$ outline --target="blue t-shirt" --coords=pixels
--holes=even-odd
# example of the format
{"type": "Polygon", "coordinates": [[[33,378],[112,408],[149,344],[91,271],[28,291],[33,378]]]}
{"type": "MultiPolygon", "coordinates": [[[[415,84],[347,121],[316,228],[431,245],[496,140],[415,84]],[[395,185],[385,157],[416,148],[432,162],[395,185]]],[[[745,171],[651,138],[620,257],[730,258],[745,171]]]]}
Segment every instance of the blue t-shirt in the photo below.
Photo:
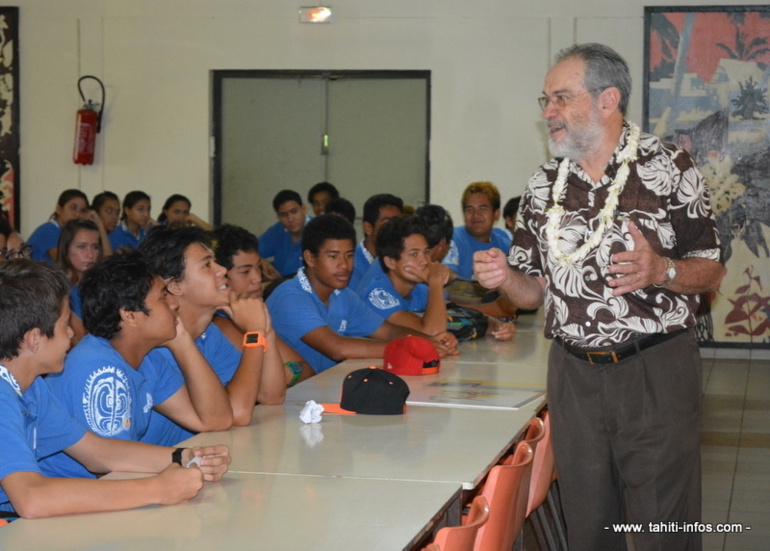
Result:
{"type": "Polygon", "coordinates": [[[82,302],[80,294],[78,285],[72,285],[70,289],[69,298],[69,303],[71,311],[79,318],[82,320],[82,302]]]}
{"type": "Polygon", "coordinates": [[[364,240],[362,240],[355,249],[354,262],[353,270],[347,287],[357,292],[361,284],[370,267],[374,263],[375,257],[364,247],[364,240]]]}
{"type": "Polygon", "coordinates": [[[404,311],[425,311],[428,303],[428,286],[423,283],[418,283],[407,298],[402,297],[395,288],[389,277],[383,270],[379,261],[372,263],[358,290],[358,294],[370,309],[386,319],[395,312],[404,311]]]}
{"type": "MultiPolygon", "coordinates": [[[[15,472],[26,471],[46,474],[39,463],[42,458],[67,448],[77,443],[85,435],[86,427],[68,415],[62,404],[50,391],[45,380],[39,377],[35,379],[26,391],[22,392],[15,378],[4,366],[0,365],[0,436],[0,480],[15,472]]],[[[0,486],[0,510],[10,512],[14,510],[6,493],[0,486]]]]}
{"type": "Polygon", "coordinates": [[[27,242],[32,247],[31,258],[36,260],[54,263],[54,259],[49,254],[49,250],[57,247],[61,232],[61,228],[55,220],[50,220],[36,228],[30,237],[27,242]]]}
{"type": "Polygon", "coordinates": [[[146,234],[145,230],[139,227],[139,237],[137,237],[129,231],[125,221],[119,223],[116,227],[108,236],[113,252],[118,250],[121,246],[125,246],[127,248],[137,248],[139,244],[146,234]]]}
{"type": "MultiPolygon", "coordinates": [[[[88,334],[68,353],[62,373],[48,375],[46,380],[51,392],[59,398],[71,416],[82,422],[93,432],[101,437],[140,441],[148,429],[152,409],[155,405],[163,403],[180,389],[184,383],[183,376],[157,348],[149,352],[137,369],[132,368],[106,339],[88,334]]],[[[87,477],[94,476],[81,465],[62,452],[42,460],[42,466],[54,476],[87,477]]]]}
{"type": "Polygon", "coordinates": [[[279,221],[265,231],[259,238],[259,253],[262,258],[268,259],[273,258],[273,264],[277,271],[283,276],[291,275],[297,272],[302,265],[302,257],[301,238],[294,242],[291,235],[283,226],[279,221]]]}
{"type": "Polygon", "coordinates": [[[505,231],[499,228],[493,228],[490,238],[490,242],[481,242],[469,234],[465,226],[459,226],[454,228],[452,242],[449,251],[442,262],[457,273],[461,278],[469,280],[473,279],[473,254],[478,251],[484,251],[493,248],[498,248],[507,254],[510,248],[511,240],[505,232],[505,231]]]}
{"type": "MultiPolygon", "coordinates": [[[[210,323],[203,334],[195,340],[195,344],[216,374],[223,385],[227,385],[233,377],[239,365],[241,358],[241,351],[234,347],[231,343],[214,324],[210,323]]],[[[193,435],[193,433],[180,426],[157,411],[152,410],[148,428],[141,440],[147,443],[168,446],[173,446],[193,435]]],[[[169,368],[181,376],[181,371],[171,351],[164,346],[155,350],[169,362],[169,368]]]]}
{"type": "Polygon", "coordinates": [[[274,328],[280,337],[294,348],[317,373],[325,370],[338,363],[300,340],[308,333],[321,326],[327,326],[342,336],[365,337],[377,331],[384,321],[381,317],[370,311],[360,298],[348,287],[334,291],[330,294],[328,307],[323,303],[312,288],[302,267],[296,277],[281,284],[271,293],[266,303],[268,307],[274,328]]]}

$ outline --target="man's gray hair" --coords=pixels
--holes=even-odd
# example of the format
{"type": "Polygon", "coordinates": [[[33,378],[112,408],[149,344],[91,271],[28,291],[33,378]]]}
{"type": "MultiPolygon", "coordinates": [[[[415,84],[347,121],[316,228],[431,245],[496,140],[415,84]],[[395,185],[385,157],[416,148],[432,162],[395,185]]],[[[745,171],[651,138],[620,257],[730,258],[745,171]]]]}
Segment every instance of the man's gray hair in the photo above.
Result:
{"type": "Polygon", "coordinates": [[[555,58],[555,64],[571,57],[577,57],[585,60],[586,68],[584,78],[584,86],[596,99],[603,90],[612,87],[618,88],[620,94],[619,110],[625,116],[631,92],[631,78],[628,66],[624,59],[613,49],[605,45],[597,43],[575,44],[560,51],[555,58]]]}

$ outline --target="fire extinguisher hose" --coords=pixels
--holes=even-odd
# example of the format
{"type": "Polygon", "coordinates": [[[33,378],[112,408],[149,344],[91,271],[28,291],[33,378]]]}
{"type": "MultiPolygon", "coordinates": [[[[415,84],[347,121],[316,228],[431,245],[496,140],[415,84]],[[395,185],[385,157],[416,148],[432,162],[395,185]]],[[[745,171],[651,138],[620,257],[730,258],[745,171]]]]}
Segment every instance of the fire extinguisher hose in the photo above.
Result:
{"type": "Polygon", "coordinates": [[[98,134],[101,130],[102,115],[106,99],[105,88],[101,80],[95,76],[89,75],[84,75],[78,79],[78,89],[81,97],[84,103],[84,107],[93,108],[98,105],[98,115],[97,120],[96,131],[98,134]],[[94,102],[90,99],[86,100],[81,84],[84,79],[93,79],[98,83],[101,89],[101,102],[94,102]]]}

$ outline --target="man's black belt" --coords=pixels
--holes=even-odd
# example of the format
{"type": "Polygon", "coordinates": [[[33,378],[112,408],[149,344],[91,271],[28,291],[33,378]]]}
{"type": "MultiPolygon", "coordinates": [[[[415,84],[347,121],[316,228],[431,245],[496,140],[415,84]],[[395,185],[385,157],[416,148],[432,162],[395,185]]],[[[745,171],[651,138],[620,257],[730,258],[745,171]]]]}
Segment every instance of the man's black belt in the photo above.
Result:
{"type": "Polygon", "coordinates": [[[624,345],[618,347],[613,349],[591,350],[582,349],[568,344],[558,337],[554,339],[556,343],[569,353],[574,356],[591,364],[606,365],[618,363],[623,360],[651,347],[662,343],[686,332],[688,329],[683,329],[670,333],[661,333],[651,334],[624,345]]]}

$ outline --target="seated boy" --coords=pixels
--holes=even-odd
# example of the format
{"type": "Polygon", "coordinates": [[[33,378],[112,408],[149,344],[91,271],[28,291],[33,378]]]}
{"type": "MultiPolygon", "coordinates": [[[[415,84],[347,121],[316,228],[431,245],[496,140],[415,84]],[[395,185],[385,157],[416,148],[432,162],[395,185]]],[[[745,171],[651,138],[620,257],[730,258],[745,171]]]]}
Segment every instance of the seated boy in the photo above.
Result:
{"type": "MultiPolygon", "coordinates": [[[[464,280],[458,280],[458,275],[450,269],[450,285],[445,288],[452,301],[462,306],[480,311],[489,316],[501,318],[515,318],[518,310],[513,306],[508,298],[496,291],[488,292],[479,288],[477,284],[470,283],[464,280]],[[481,303],[476,300],[469,300],[468,289],[472,290],[471,294],[481,297],[481,303]],[[453,286],[455,292],[453,297],[453,286]]],[[[441,205],[427,204],[416,209],[415,215],[425,223],[428,229],[426,236],[431,252],[431,259],[436,262],[442,262],[452,248],[454,228],[451,216],[441,205]]]]}
{"type": "Polygon", "coordinates": [[[231,459],[226,445],[181,450],[181,456],[172,449],[116,439],[100,438],[67,414],[59,400],[51,394],[42,375],[60,372],[73,333],[69,327],[68,280],[56,268],[34,261],[24,259],[0,264],[0,418],[0,511],[28,518],[127,509],[152,504],[173,504],[189,500],[199,492],[204,481],[221,480],[231,459]],[[90,471],[100,473],[115,471],[160,473],[152,477],[128,480],[105,480],[47,477],[38,464],[39,459],[62,450],[80,462],[90,471]],[[194,457],[200,457],[200,468],[184,468],[174,462],[189,464],[194,457]]]}
{"type": "MultiPolygon", "coordinates": [[[[216,262],[227,269],[227,278],[230,289],[239,296],[247,296],[262,300],[263,296],[261,260],[258,251],[258,238],[245,229],[235,225],[225,224],[214,230],[216,262]]],[[[292,386],[315,374],[309,364],[290,346],[283,341],[272,329],[267,336],[268,344],[275,347],[281,356],[279,360],[284,362],[287,386],[292,386]]],[[[218,310],[214,317],[213,322],[237,349],[241,349],[243,340],[243,331],[224,311],[218,310]]]]}
{"type": "Polygon", "coordinates": [[[299,270],[296,277],[281,284],[270,296],[267,301],[276,331],[307,360],[316,372],[321,372],[348,358],[381,358],[388,341],[412,334],[430,339],[442,355],[457,353],[456,340],[446,332],[431,336],[392,324],[368,309],[361,299],[347,286],[351,275],[355,245],[355,231],[349,222],[338,215],[326,214],[309,221],[303,234],[302,245],[304,267],[299,270]]]}
{"type": "MultiPolygon", "coordinates": [[[[168,291],[178,303],[178,314],[188,333],[227,391],[233,415],[233,424],[237,426],[249,425],[256,401],[266,404],[280,404],[284,401],[286,385],[283,366],[266,340],[272,330],[266,308],[260,299],[237,295],[229,289],[224,268],[215,262],[207,233],[194,226],[179,228],[157,226],[151,230],[142,242],[140,248],[155,272],[165,279],[168,291]],[[246,346],[241,351],[235,348],[211,321],[218,308],[224,310],[244,330],[246,346]]],[[[154,410],[143,442],[175,444],[192,434],[154,410]]],[[[172,363],[177,363],[168,349],[162,347],[161,351],[172,363]]]]}
{"type": "MultiPolygon", "coordinates": [[[[47,376],[46,381],[51,391],[64,405],[70,415],[83,423],[93,432],[103,437],[140,441],[146,432],[152,410],[158,411],[193,432],[225,430],[232,425],[232,412],[228,396],[216,375],[201,354],[176,313],[178,306],[175,299],[169,295],[164,281],[152,271],[141,253],[127,249],[104,260],[87,271],[80,285],[84,316],[83,321],[88,333],[66,356],[64,372],[47,376]],[[182,375],[159,350],[152,350],[163,345],[171,350],[182,375]]],[[[88,477],[93,475],[65,453],[57,453],[43,460],[44,469],[58,476],[88,477]]]]}
{"type": "Polygon", "coordinates": [[[303,229],[308,219],[305,206],[303,205],[301,196],[294,190],[282,190],[276,194],[273,200],[273,205],[278,221],[270,227],[261,235],[259,253],[265,259],[273,258],[273,266],[281,276],[288,276],[294,274],[302,264],[301,248],[300,243],[303,229]]]}
{"type": "Polygon", "coordinates": [[[501,229],[494,226],[500,216],[500,195],[496,186],[490,182],[475,182],[468,185],[464,191],[461,200],[465,225],[455,227],[450,249],[443,261],[462,278],[466,280],[473,280],[473,254],[478,251],[498,248],[506,252],[510,247],[511,241],[509,236],[501,229]]]}
{"type": "MultiPolygon", "coordinates": [[[[450,270],[445,264],[431,260],[431,251],[427,240],[428,230],[423,221],[412,215],[392,219],[379,229],[376,242],[378,262],[372,264],[359,288],[359,295],[370,308],[392,323],[430,334],[436,334],[447,330],[447,305],[443,288],[450,280],[450,270]]],[[[514,325],[490,318],[491,334],[499,340],[507,340],[513,337],[514,325]]]]}
{"type": "Polygon", "coordinates": [[[447,330],[447,313],[443,287],[449,282],[450,269],[439,262],[432,262],[426,236],[427,229],[422,221],[412,215],[391,219],[379,229],[376,241],[377,262],[372,263],[357,292],[370,309],[392,323],[433,335],[447,330]],[[420,316],[413,312],[424,312],[420,316]]]}
{"type": "Polygon", "coordinates": [[[368,198],[363,207],[362,226],[364,237],[356,248],[354,265],[349,282],[349,286],[354,292],[358,290],[361,281],[376,257],[376,236],[381,226],[393,218],[401,216],[403,212],[403,200],[391,194],[384,193],[374,195],[368,198]]]}

